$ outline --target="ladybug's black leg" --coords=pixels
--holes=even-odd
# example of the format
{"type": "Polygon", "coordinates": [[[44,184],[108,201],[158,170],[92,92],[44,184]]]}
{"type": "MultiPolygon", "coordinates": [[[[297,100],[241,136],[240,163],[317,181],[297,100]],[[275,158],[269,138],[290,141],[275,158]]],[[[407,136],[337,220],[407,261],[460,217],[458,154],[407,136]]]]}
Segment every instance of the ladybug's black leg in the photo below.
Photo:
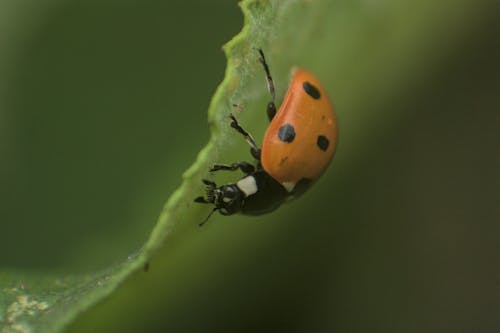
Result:
{"type": "Polygon", "coordinates": [[[247,175],[254,172],[255,170],[255,166],[247,162],[238,162],[228,165],[220,164],[216,164],[208,171],[212,172],[222,170],[226,170],[233,171],[239,169],[247,175]]]}
{"type": "Polygon", "coordinates": [[[267,107],[267,114],[270,122],[272,120],[276,113],[275,96],[275,89],[273,80],[267,63],[263,52],[262,49],[258,49],[258,51],[260,55],[259,60],[263,66],[266,74],[266,77],[268,85],[268,89],[272,99],[268,104],[267,107]]]}
{"type": "Polygon", "coordinates": [[[195,198],[194,202],[208,204],[213,203],[208,201],[208,200],[201,196],[200,196],[196,198],[195,198]]]}
{"type": "Polygon", "coordinates": [[[230,116],[231,120],[232,120],[230,125],[246,138],[245,139],[247,142],[251,147],[251,153],[254,158],[260,161],[260,154],[261,150],[257,146],[252,136],[240,126],[234,115],[230,114],[230,116]]]}
{"type": "Polygon", "coordinates": [[[202,182],[206,185],[208,189],[215,189],[217,187],[216,183],[210,180],[206,179],[202,179],[202,182]]]}

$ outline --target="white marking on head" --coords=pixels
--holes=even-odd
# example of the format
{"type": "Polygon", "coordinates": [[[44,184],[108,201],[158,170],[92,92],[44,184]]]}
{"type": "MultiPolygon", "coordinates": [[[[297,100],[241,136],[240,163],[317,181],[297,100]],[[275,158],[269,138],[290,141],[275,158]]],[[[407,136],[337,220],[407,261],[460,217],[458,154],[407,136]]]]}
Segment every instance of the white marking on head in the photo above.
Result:
{"type": "Polygon", "coordinates": [[[282,185],[289,193],[293,191],[293,190],[296,185],[296,183],[292,182],[285,182],[283,183],[282,184],[282,185]]]}
{"type": "Polygon", "coordinates": [[[236,182],[237,187],[245,194],[245,198],[251,195],[257,193],[258,189],[255,179],[253,176],[248,176],[236,182]]]}

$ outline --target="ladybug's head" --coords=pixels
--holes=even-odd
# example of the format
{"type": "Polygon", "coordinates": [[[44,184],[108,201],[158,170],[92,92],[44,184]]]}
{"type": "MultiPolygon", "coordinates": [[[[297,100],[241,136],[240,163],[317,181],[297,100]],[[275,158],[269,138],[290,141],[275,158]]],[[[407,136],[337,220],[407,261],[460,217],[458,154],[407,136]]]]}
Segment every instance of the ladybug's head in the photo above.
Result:
{"type": "Polygon", "coordinates": [[[205,179],[203,179],[203,183],[207,186],[206,191],[206,198],[202,197],[195,198],[195,202],[202,203],[212,204],[215,206],[209,216],[199,225],[202,226],[214,212],[218,210],[223,215],[231,215],[237,213],[241,210],[242,202],[244,195],[240,189],[235,184],[223,185],[219,187],[213,182],[205,179]]]}

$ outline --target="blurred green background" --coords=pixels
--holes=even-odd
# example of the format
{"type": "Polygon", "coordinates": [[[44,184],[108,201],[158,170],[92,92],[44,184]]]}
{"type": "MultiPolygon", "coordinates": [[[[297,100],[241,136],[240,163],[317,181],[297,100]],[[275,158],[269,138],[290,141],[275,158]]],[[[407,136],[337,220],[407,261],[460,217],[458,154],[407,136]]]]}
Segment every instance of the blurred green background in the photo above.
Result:
{"type": "Polygon", "coordinates": [[[97,268],[124,258],[141,247],[146,240],[168,196],[180,185],[182,172],[191,164],[209,137],[206,121],[206,112],[211,96],[224,75],[225,61],[221,46],[241,29],[242,17],[236,4],[229,1],[217,3],[196,2],[196,12],[182,2],[138,1],[55,1],[45,3],[24,1],[2,8],[3,29],[1,75],[1,162],[0,166],[2,239],[0,246],[0,262],[4,267],[27,268],[97,268]]]}
{"type": "MultiPolygon", "coordinates": [[[[499,69],[498,24],[493,3],[482,1],[431,6],[427,3],[391,1],[339,1],[331,7],[332,24],[319,25],[333,29],[316,33],[333,35],[335,53],[306,48],[298,53],[311,53],[305,64],[319,75],[331,93],[339,115],[340,139],[337,156],[327,173],[304,198],[262,218],[214,216],[209,225],[184,241],[177,241],[165,258],[169,274],[149,274],[99,306],[72,327],[74,331],[106,330],[110,331],[239,332],[269,331],[282,332],[494,332],[500,330],[500,250],[499,69]]],[[[241,30],[242,17],[235,1],[54,1],[3,1],[0,13],[0,267],[42,271],[87,272],[124,260],[143,246],[167,197],[180,185],[182,172],[192,163],[210,136],[205,116],[210,99],[224,73],[225,59],[220,46],[241,30]]],[[[279,59],[271,58],[269,62],[279,68],[279,59]]]]}

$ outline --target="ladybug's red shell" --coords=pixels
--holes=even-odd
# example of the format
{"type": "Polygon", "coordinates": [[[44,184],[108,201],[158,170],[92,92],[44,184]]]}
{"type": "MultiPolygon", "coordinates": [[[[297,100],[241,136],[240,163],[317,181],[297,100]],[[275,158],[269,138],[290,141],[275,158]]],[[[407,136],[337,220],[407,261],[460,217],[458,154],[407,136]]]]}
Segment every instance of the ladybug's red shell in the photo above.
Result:
{"type": "Polygon", "coordinates": [[[265,133],[262,145],[261,158],[262,167],[268,174],[282,184],[289,190],[293,189],[296,183],[303,179],[312,180],[319,178],[328,165],[335,152],[337,141],[337,122],[335,112],[326,92],[318,80],[310,73],[301,69],[296,69],[292,75],[291,82],[282,104],[274,117],[265,133]]]}

